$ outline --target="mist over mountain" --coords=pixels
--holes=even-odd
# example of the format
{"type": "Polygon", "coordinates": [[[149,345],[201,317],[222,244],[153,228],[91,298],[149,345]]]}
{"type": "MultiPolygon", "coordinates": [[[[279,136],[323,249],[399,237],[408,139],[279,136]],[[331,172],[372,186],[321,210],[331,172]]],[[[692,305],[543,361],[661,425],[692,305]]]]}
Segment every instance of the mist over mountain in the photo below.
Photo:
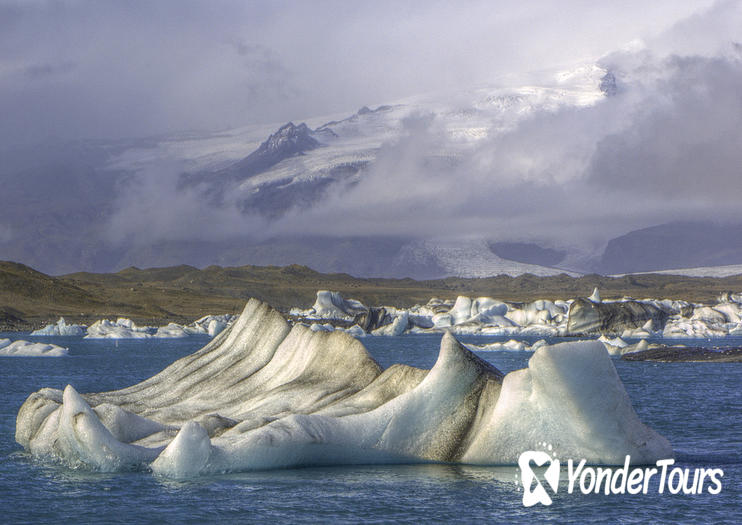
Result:
{"type": "MultiPolygon", "coordinates": [[[[99,5],[84,2],[59,8],[71,27],[90,35],[101,31],[74,18],[84,9],[114,36],[89,57],[73,44],[59,43],[73,59],[62,61],[45,45],[28,42],[23,30],[57,23],[42,7],[0,6],[14,24],[0,38],[12,50],[1,62],[0,108],[8,111],[1,127],[0,259],[15,260],[52,274],[80,271],[115,271],[128,266],[278,264],[304,264],[320,271],[369,276],[432,278],[505,274],[616,273],[742,263],[740,227],[742,116],[742,8],[737,2],[675,3],[648,8],[640,31],[610,7],[543,6],[557,18],[579,10],[596,30],[565,40],[563,32],[514,31],[538,24],[530,14],[509,6],[510,24],[493,15],[486,4],[472,4],[466,22],[443,6],[422,7],[398,29],[380,39],[377,22],[390,14],[379,5],[367,22],[340,8],[338,23],[304,38],[319,16],[306,13],[294,19],[263,6],[264,26],[253,28],[256,42],[245,42],[243,29],[222,21],[223,44],[213,44],[199,22],[199,6],[191,6],[181,25],[157,38],[148,21],[137,25],[148,9],[140,6],[116,20],[99,5]],[[156,86],[168,94],[133,99],[101,74],[115,67],[104,60],[119,52],[130,69],[121,72],[130,88],[156,86]],[[408,42],[412,29],[433,28],[442,15],[448,15],[452,33],[435,42],[408,42]],[[368,38],[344,58],[336,45],[350,34],[341,20],[368,38]],[[153,47],[122,50],[117,36],[134,31],[153,47]],[[84,95],[109,112],[86,110],[76,100],[84,95]],[[164,72],[136,73],[138,65],[161,62],[164,72]],[[394,54],[374,49],[388,38],[400,43],[394,54]],[[553,52],[518,56],[526,49],[539,49],[553,41],[553,52]],[[510,57],[488,49],[509,49],[515,41],[523,46],[510,57]],[[311,71],[305,67],[309,56],[328,56],[311,71]],[[178,57],[202,63],[202,70],[189,70],[178,57]],[[36,111],[41,99],[48,109],[43,116],[36,111]],[[494,37],[486,24],[503,30],[494,37]],[[100,79],[83,86],[79,79],[100,79]]],[[[227,6],[240,18],[243,7],[227,6]]]]}

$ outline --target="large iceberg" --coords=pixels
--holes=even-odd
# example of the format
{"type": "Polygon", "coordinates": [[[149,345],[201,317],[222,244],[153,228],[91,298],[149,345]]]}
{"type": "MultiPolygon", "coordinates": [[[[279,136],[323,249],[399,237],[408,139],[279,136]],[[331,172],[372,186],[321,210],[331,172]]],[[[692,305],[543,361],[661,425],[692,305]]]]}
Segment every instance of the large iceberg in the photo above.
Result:
{"type": "Polygon", "coordinates": [[[443,333],[438,360],[430,371],[396,364],[383,371],[358,340],[343,332],[313,331],[299,323],[292,327],[276,310],[252,298],[237,321],[202,349],[178,361],[142,383],[117,391],[81,395],[69,384],[64,391],[45,388],[29,396],[17,415],[16,440],[35,456],[54,458],[74,467],[107,471],[147,468],[160,475],[179,478],[203,474],[312,465],[431,462],[463,462],[475,464],[515,464],[520,453],[547,441],[560,458],[586,459],[590,463],[621,464],[628,453],[634,463],[648,463],[673,455],[668,441],[640,422],[602,342],[592,341],[538,347],[526,368],[504,375],[458,343],[450,333],[443,333]]]}
{"type": "Polygon", "coordinates": [[[68,355],[68,349],[57,345],[39,342],[31,342],[23,340],[12,341],[6,338],[0,339],[0,356],[33,357],[59,357],[68,355]]]}

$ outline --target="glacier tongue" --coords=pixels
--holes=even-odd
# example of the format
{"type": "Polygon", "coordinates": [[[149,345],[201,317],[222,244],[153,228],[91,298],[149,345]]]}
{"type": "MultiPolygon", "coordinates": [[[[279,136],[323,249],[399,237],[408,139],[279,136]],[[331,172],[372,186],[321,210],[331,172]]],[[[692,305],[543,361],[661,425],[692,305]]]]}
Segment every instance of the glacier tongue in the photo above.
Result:
{"type": "Polygon", "coordinates": [[[157,475],[178,478],[214,473],[311,465],[416,462],[462,462],[482,464],[515,464],[518,454],[543,442],[552,443],[562,459],[584,459],[596,463],[622,463],[625,453],[638,463],[672,456],[670,443],[640,422],[601,342],[539,346],[526,369],[505,375],[463,347],[450,333],[444,333],[437,362],[430,371],[395,364],[383,372],[359,341],[342,332],[315,332],[301,325],[291,326],[276,310],[252,298],[239,318],[202,349],[175,362],[160,373],[136,385],[118,391],[79,395],[70,385],[63,392],[45,388],[31,395],[17,413],[16,440],[34,455],[53,457],[75,467],[107,471],[149,467],[157,475]]]}

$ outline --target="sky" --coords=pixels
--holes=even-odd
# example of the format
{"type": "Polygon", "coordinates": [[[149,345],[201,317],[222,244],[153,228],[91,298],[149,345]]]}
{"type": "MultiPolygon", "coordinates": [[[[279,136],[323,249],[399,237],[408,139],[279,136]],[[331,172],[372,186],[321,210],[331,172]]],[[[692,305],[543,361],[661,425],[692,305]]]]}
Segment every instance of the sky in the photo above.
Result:
{"type": "MultiPolygon", "coordinates": [[[[533,115],[508,132],[483,140],[459,166],[432,173],[426,160],[430,153],[445,147],[434,119],[411,119],[407,133],[385,146],[359,185],[342,193],[331,193],[319,207],[290,214],[273,225],[246,218],[235,209],[217,209],[191,192],[172,192],[181,167],[166,164],[137,176],[137,185],[120,186],[107,236],[149,241],[180,236],[209,237],[253,230],[264,233],[387,234],[533,240],[549,245],[599,250],[608,239],[634,229],[677,220],[739,221],[742,186],[742,3],[733,0],[581,1],[282,1],[84,1],[0,0],[0,140],[3,146],[91,138],[145,137],[191,130],[203,132],[257,124],[276,124],[332,114],[351,114],[363,105],[373,106],[428,92],[453,92],[483,85],[516,83],[534,72],[591,63],[616,73],[620,93],[589,108],[569,107],[533,115]]],[[[13,232],[0,223],[0,240],[13,232]]]]}
{"type": "Polygon", "coordinates": [[[214,1],[0,0],[0,137],[5,144],[55,139],[139,137],[185,130],[215,130],[250,124],[278,122],[340,112],[434,90],[468,87],[522,72],[598,58],[637,38],[653,37],[711,2],[674,0],[601,2],[583,1],[469,1],[461,3],[426,1],[214,1]]]}

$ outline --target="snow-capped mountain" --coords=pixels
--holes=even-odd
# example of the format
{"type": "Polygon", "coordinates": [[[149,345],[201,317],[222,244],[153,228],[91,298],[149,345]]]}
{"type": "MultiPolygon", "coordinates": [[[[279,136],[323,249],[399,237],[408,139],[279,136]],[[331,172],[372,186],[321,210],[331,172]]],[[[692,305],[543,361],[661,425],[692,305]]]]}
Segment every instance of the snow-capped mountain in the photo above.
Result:
{"type": "MultiPolygon", "coordinates": [[[[276,264],[304,263],[320,271],[340,271],[362,276],[434,278],[448,275],[479,277],[501,274],[550,275],[572,270],[592,270],[602,268],[583,254],[567,253],[558,265],[553,258],[555,245],[539,246],[508,236],[502,225],[488,236],[488,225],[479,225],[476,234],[437,234],[435,225],[417,233],[415,224],[399,229],[372,206],[366,228],[357,232],[352,225],[341,232],[325,232],[323,224],[295,232],[283,222],[286,217],[307,225],[331,203],[337,210],[329,226],[343,226],[367,191],[381,190],[392,200],[424,188],[428,200],[409,209],[409,219],[415,219],[415,207],[446,205],[450,195],[435,192],[434,177],[457,177],[462,171],[481,169],[483,146],[518,130],[523,123],[571,109],[576,115],[622,93],[622,78],[603,67],[589,64],[457,92],[431,93],[360,109],[354,113],[320,116],[288,123],[252,125],[213,133],[191,133],[111,143],[83,143],[46,151],[43,163],[30,151],[4,155],[3,180],[16,199],[0,209],[0,258],[24,262],[52,274],[81,270],[108,271],[128,266],[276,264]],[[412,151],[421,186],[397,186],[397,177],[404,179],[408,152],[412,151]],[[527,248],[508,252],[492,249],[500,241],[517,241],[527,248]]],[[[516,153],[513,162],[529,176],[530,157],[516,153]]],[[[497,154],[486,162],[498,164],[497,154]]]]}
{"type": "MultiPolygon", "coordinates": [[[[232,133],[223,135],[225,157],[219,160],[210,150],[209,164],[198,166],[202,170],[184,174],[186,185],[200,185],[208,195],[216,195],[249,214],[253,212],[273,220],[293,208],[306,208],[316,205],[329,190],[354,183],[375,160],[382,146],[391,144],[410,133],[410,123],[417,119],[433,120],[440,134],[438,147],[427,152],[429,163],[453,165],[465,158],[478,142],[506,132],[533,113],[555,111],[564,106],[581,107],[594,104],[615,87],[615,79],[604,69],[591,65],[553,75],[540,85],[529,85],[514,87],[484,87],[458,94],[442,93],[414,97],[372,109],[366,106],[346,118],[318,117],[296,125],[292,122],[280,126],[255,148],[253,140],[245,140],[245,156],[234,162],[231,146],[235,137],[232,133]]],[[[137,166],[145,157],[156,161],[162,157],[153,152],[139,151],[137,166]]],[[[163,146],[167,156],[174,153],[172,140],[168,140],[163,146]]],[[[121,155],[129,162],[137,158],[128,151],[121,155]]],[[[205,141],[211,151],[215,138],[205,141]]],[[[120,157],[116,165],[123,165],[120,157]]]]}

